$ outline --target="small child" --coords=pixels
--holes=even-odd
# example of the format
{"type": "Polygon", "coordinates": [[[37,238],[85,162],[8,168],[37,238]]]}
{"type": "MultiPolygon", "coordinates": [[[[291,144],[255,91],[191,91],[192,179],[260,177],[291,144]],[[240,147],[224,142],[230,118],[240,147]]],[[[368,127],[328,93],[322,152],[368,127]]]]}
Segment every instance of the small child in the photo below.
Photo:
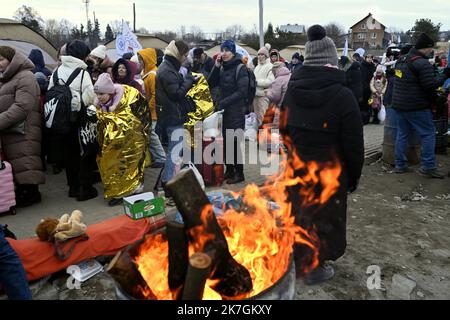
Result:
{"type": "Polygon", "coordinates": [[[385,94],[387,87],[387,79],[385,74],[383,70],[383,66],[379,64],[371,81],[370,86],[372,94],[372,108],[374,112],[374,117],[372,123],[375,124],[379,124],[380,122],[378,118],[378,114],[382,107],[383,95],[385,94]]]}

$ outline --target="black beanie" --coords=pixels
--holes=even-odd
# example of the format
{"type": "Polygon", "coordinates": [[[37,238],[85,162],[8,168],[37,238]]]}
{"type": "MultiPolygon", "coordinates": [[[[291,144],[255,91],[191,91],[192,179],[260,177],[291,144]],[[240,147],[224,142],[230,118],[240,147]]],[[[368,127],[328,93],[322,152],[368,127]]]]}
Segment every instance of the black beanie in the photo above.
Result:
{"type": "Polygon", "coordinates": [[[417,40],[415,47],[417,49],[433,48],[435,44],[432,38],[427,35],[428,34],[422,33],[417,40]]]}
{"type": "Polygon", "coordinates": [[[295,52],[292,57],[292,59],[295,59],[300,60],[300,54],[297,52],[295,52]]]}
{"type": "Polygon", "coordinates": [[[308,41],[314,41],[321,40],[326,37],[326,30],[320,25],[314,25],[308,29],[307,33],[308,41]]]}
{"type": "Polygon", "coordinates": [[[193,51],[193,55],[195,58],[199,58],[204,52],[205,51],[201,48],[195,48],[193,51]]]}
{"type": "Polygon", "coordinates": [[[407,44],[403,46],[400,51],[400,55],[402,55],[403,56],[408,54],[413,47],[411,44],[407,44]]]}
{"type": "Polygon", "coordinates": [[[126,60],[131,60],[131,59],[134,55],[134,53],[132,52],[128,52],[124,54],[123,54],[122,58],[126,60]]]}
{"type": "Polygon", "coordinates": [[[89,47],[82,41],[78,40],[73,40],[68,44],[66,49],[67,53],[67,55],[72,56],[79,59],[83,61],[88,57],[91,51],[89,47]]]}

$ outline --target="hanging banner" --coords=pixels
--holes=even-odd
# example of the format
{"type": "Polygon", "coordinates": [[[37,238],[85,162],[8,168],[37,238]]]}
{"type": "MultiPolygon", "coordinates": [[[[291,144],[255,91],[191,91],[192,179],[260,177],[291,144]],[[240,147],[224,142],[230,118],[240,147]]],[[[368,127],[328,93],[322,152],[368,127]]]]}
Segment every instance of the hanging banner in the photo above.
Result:
{"type": "Polygon", "coordinates": [[[132,53],[136,54],[138,51],[143,49],[137,38],[137,37],[129,28],[128,24],[125,22],[123,22],[122,27],[122,33],[120,34],[116,37],[116,47],[117,55],[121,57],[122,56],[126,53],[132,52],[132,53]]]}

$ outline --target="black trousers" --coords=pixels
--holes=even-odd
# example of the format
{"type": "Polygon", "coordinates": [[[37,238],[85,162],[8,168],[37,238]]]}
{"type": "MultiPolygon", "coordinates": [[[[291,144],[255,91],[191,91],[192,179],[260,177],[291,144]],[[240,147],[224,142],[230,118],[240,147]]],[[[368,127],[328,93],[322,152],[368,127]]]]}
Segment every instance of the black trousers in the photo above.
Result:
{"type": "Polygon", "coordinates": [[[230,170],[239,174],[243,174],[244,170],[243,162],[245,160],[241,150],[239,147],[239,143],[238,138],[234,137],[234,140],[232,144],[231,143],[227,143],[226,135],[224,135],[224,157],[227,171],[230,170]],[[232,161],[227,161],[227,153],[231,152],[231,150],[227,150],[232,146],[234,155],[232,161]]]}
{"type": "Polygon", "coordinates": [[[81,156],[79,139],[77,130],[75,129],[65,136],[63,137],[64,145],[63,149],[64,163],[66,170],[67,183],[69,187],[77,189],[81,187],[86,188],[92,186],[93,182],[93,175],[96,165],[96,161],[97,151],[95,146],[93,146],[82,156],[81,156]]]}

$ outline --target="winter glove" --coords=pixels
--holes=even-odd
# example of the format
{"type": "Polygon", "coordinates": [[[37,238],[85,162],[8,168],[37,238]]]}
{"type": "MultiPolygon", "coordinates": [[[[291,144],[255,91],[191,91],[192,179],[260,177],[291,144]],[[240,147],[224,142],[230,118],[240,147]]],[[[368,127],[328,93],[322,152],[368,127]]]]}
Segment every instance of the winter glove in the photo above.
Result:
{"type": "Polygon", "coordinates": [[[194,79],[194,85],[195,85],[201,80],[201,76],[196,76],[194,79]]]}

